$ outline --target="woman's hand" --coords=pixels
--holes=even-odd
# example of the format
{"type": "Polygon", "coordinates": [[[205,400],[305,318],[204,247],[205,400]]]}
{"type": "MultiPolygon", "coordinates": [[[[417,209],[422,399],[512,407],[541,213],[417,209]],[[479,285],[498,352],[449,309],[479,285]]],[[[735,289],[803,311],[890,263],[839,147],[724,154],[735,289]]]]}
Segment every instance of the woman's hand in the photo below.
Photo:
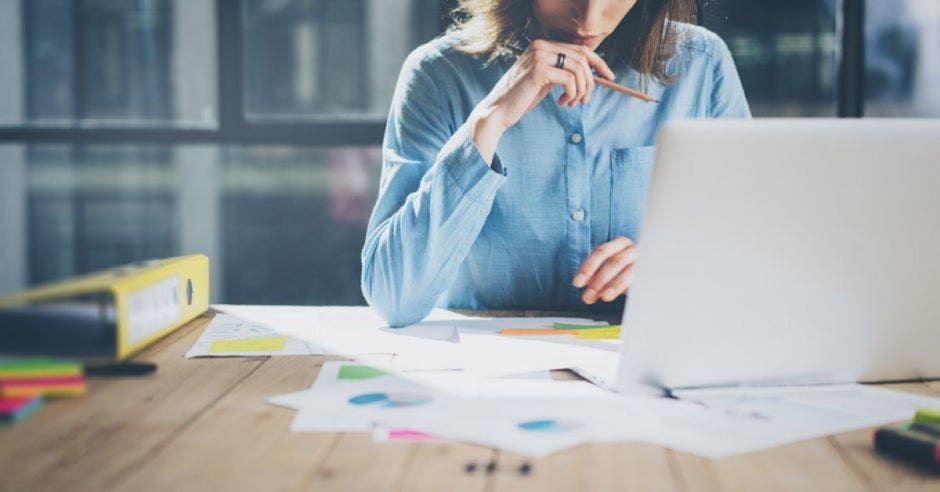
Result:
{"type": "Polygon", "coordinates": [[[598,298],[606,302],[612,301],[619,296],[629,291],[633,280],[633,270],[636,253],[636,246],[629,238],[619,237],[611,241],[600,245],[592,252],[581,266],[572,281],[572,285],[579,288],[585,288],[582,294],[582,301],[587,304],[594,304],[598,298]]]}
{"type": "Polygon", "coordinates": [[[588,103],[595,85],[592,70],[611,80],[616,77],[603,59],[592,50],[584,46],[539,39],[532,42],[486,97],[476,106],[469,119],[472,138],[487,163],[491,163],[498,141],[506,130],[516,124],[523,115],[540,103],[555,84],[563,86],[565,93],[558,99],[558,104],[572,107],[579,103],[588,103]],[[565,55],[564,68],[556,68],[560,53],[565,55]]]}

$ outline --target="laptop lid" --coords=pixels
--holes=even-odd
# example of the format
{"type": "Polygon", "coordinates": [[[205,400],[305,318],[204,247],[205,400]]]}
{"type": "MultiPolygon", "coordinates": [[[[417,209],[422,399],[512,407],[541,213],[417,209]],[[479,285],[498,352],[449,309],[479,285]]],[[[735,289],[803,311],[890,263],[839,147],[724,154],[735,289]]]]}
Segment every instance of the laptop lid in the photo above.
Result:
{"type": "Polygon", "coordinates": [[[660,133],[655,164],[642,226],[635,280],[624,315],[620,387],[626,390],[639,383],[675,388],[753,384],[795,384],[940,378],[940,120],[776,120],[709,120],[670,122],[660,133]]]}

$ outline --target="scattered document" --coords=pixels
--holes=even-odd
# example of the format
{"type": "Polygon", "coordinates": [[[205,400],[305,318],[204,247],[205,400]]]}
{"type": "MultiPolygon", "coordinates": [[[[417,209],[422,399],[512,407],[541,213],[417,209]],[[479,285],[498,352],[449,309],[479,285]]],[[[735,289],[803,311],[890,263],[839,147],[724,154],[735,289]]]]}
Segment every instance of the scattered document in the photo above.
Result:
{"type": "MultiPolygon", "coordinates": [[[[622,398],[586,382],[539,379],[478,379],[459,371],[423,372],[406,376],[351,362],[327,362],[310,390],[269,398],[270,403],[300,409],[290,427],[294,431],[343,432],[370,432],[379,440],[456,439],[483,444],[535,456],[543,455],[585,442],[610,438],[612,430],[621,427],[617,437],[626,438],[625,432],[618,423],[624,415],[622,398]]],[[[634,416],[629,424],[636,435],[640,435],[645,426],[634,416]]]]}
{"type": "Polygon", "coordinates": [[[213,356],[253,356],[276,355],[302,355],[323,354],[323,348],[305,339],[290,336],[266,324],[245,319],[225,313],[217,313],[196,342],[186,354],[186,358],[213,356]]]}
{"type": "Polygon", "coordinates": [[[471,318],[436,308],[424,322],[402,328],[390,328],[370,307],[216,306],[218,313],[186,357],[325,354],[349,357],[355,361],[325,363],[311,388],[269,398],[270,403],[298,410],[290,429],[297,431],[334,432],[369,432],[378,441],[464,440],[537,457],[589,441],[640,440],[709,458],[718,458],[906,419],[919,407],[940,407],[940,399],[860,385],[701,389],[672,392],[678,398],[614,394],[621,343],[617,336],[620,328],[588,320],[569,318],[471,318]],[[551,380],[549,369],[572,368],[593,383],[551,380]]]}
{"type": "Polygon", "coordinates": [[[522,397],[506,395],[496,397],[484,396],[462,399],[452,398],[443,400],[434,411],[424,415],[405,413],[389,417],[389,425],[413,429],[439,436],[489,446],[530,456],[542,456],[584,443],[602,441],[632,441],[649,440],[649,434],[655,432],[659,425],[659,406],[682,405],[673,400],[618,396],[607,393],[576,395],[584,390],[580,385],[593,386],[582,382],[556,382],[541,388],[531,396],[522,397]]]}
{"type": "Polygon", "coordinates": [[[418,371],[462,370],[477,377],[504,377],[516,374],[574,367],[586,360],[609,366],[618,356],[619,340],[610,339],[619,328],[582,318],[471,318],[442,309],[434,309],[422,323],[400,328],[390,328],[375,311],[367,307],[242,306],[218,305],[212,307],[220,312],[188,353],[186,357],[319,354],[343,356],[374,364],[378,355],[389,356],[388,361],[380,364],[396,370],[418,371]],[[534,330],[563,330],[581,335],[509,336],[500,334],[505,330],[534,330]]]}
{"type": "Polygon", "coordinates": [[[672,424],[658,438],[659,443],[677,449],[712,458],[748,452],[861,428],[872,427],[910,418],[918,408],[940,406],[940,399],[870,386],[851,384],[783,387],[748,387],[724,389],[704,389],[673,392],[678,398],[699,406],[707,412],[698,415],[693,413],[685,416],[663,416],[672,424]]]}
{"type": "Polygon", "coordinates": [[[290,428],[294,431],[335,432],[370,432],[378,442],[452,439],[489,446],[537,457],[590,441],[642,441],[709,458],[719,458],[909,418],[918,407],[940,407],[940,399],[862,385],[687,390],[674,392],[680,399],[635,395],[622,395],[603,390],[589,383],[544,379],[544,373],[516,378],[482,378],[466,371],[426,371],[404,372],[396,368],[369,366],[359,362],[326,362],[311,389],[270,397],[269,402],[299,410],[290,428]]]}

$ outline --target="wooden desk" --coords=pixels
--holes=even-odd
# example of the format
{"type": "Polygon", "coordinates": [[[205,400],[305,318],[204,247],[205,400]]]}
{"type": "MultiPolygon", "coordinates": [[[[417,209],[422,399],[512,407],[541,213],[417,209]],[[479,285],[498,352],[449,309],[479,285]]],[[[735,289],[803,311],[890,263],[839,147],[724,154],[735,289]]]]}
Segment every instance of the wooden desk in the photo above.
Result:
{"type": "MultiPolygon", "coordinates": [[[[52,402],[21,424],[0,427],[0,490],[422,490],[644,490],[911,490],[940,491],[940,476],[899,464],[875,455],[871,447],[871,428],[716,461],[711,461],[642,443],[587,444],[536,460],[479,446],[460,443],[373,444],[369,435],[289,433],[288,428],[295,412],[267,404],[264,397],[309,388],[325,356],[192,359],[183,358],[212,315],[203,316],[157,343],[138,357],[159,364],[159,372],[146,378],[92,379],[88,397],[52,402]],[[533,466],[528,476],[516,470],[525,461],[533,466]],[[498,469],[487,475],[484,464],[495,460],[498,469]],[[478,463],[474,473],[464,471],[468,462],[478,463]]],[[[905,390],[940,396],[940,382],[894,385],[905,390]]]]}

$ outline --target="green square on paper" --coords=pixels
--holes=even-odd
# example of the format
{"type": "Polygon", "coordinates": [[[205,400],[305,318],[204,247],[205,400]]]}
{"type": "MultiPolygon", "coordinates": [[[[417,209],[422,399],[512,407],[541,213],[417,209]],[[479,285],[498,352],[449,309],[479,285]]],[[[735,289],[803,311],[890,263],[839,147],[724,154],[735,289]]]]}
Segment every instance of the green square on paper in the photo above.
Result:
{"type": "Polygon", "coordinates": [[[388,374],[387,372],[370,366],[358,365],[345,365],[339,368],[337,379],[342,380],[357,380],[368,379],[388,374]]]}

